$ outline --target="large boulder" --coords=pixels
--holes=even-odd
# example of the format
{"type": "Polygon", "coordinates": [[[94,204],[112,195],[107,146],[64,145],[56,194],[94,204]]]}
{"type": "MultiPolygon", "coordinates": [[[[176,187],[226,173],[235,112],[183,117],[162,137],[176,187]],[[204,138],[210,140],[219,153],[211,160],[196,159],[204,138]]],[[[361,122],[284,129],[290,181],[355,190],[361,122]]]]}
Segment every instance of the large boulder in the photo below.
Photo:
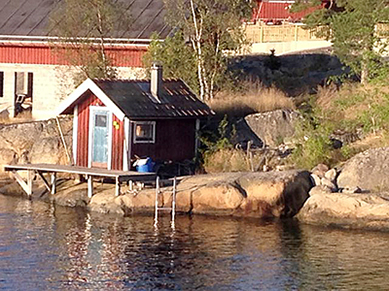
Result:
{"type": "Polygon", "coordinates": [[[295,123],[301,117],[298,113],[292,110],[280,109],[278,110],[261,113],[254,114],[246,116],[245,119],[247,123],[255,134],[261,139],[264,144],[273,147],[277,146],[285,141],[285,139],[291,138],[294,134],[295,130],[295,123]]]}
{"type": "Polygon", "coordinates": [[[370,149],[364,152],[358,154],[346,162],[337,180],[338,187],[348,189],[360,187],[364,190],[379,191],[384,191],[389,190],[389,177],[388,173],[389,169],[389,147],[370,149]]]}
{"type": "Polygon", "coordinates": [[[12,164],[14,161],[16,157],[16,153],[11,149],[7,148],[0,148],[0,165],[12,164]]]}
{"type": "Polygon", "coordinates": [[[34,164],[35,163],[62,164],[67,162],[66,158],[66,153],[59,137],[47,137],[49,138],[44,138],[39,141],[33,144],[29,153],[29,161],[34,164]]]}
{"type": "Polygon", "coordinates": [[[386,194],[356,194],[334,193],[329,193],[325,191],[319,191],[318,187],[314,187],[310,197],[306,202],[296,217],[301,221],[309,224],[330,225],[347,228],[359,228],[379,230],[389,230],[389,196],[386,194]]]}
{"type": "MultiPolygon", "coordinates": [[[[308,192],[312,186],[309,172],[295,170],[282,172],[250,172],[228,173],[208,175],[197,175],[179,179],[177,188],[176,205],[177,212],[248,217],[267,218],[292,217],[299,211],[308,197],[308,192]]],[[[58,205],[73,207],[85,207],[94,212],[124,215],[131,213],[153,213],[155,208],[155,188],[151,188],[139,190],[130,189],[126,186],[122,187],[122,195],[115,197],[115,184],[106,184],[94,183],[94,196],[90,200],[87,195],[87,183],[81,183],[75,184],[73,180],[59,179],[57,186],[57,193],[52,195],[44,188],[42,183],[34,182],[34,186],[40,186],[39,193],[34,190],[33,198],[43,197],[58,205]]],[[[172,200],[172,185],[166,187],[162,187],[158,202],[160,207],[170,207],[172,200]]],[[[7,187],[0,188],[0,193],[13,193],[17,190],[22,191],[16,183],[12,183],[13,188],[7,187]]]]}
{"type": "MultiPolygon", "coordinates": [[[[265,173],[261,172],[249,173],[230,173],[207,175],[198,175],[185,178],[180,181],[177,190],[177,200],[176,198],[177,211],[189,213],[241,216],[257,217],[261,218],[276,217],[290,217],[296,214],[302,206],[308,197],[309,189],[312,187],[308,172],[300,171],[286,171],[284,172],[273,172],[265,173]]],[[[136,195],[128,194],[121,197],[121,204],[125,212],[154,211],[155,193],[153,190],[143,190],[136,195]]],[[[168,188],[163,188],[159,203],[162,206],[171,206],[171,187],[168,188]]]]}
{"type": "MultiPolygon", "coordinates": [[[[49,119],[51,120],[25,122],[21,123],[0,124],[0,147],[1,151],[0,166],[11,163],[38,163],[42,162],[49,163],[68,163],[61,139],[56,119],[49,119]]],[[[66,117],[60,119],[61,128],[66,142],[70,150],[72,141],[72,118],[66,117]]]]}

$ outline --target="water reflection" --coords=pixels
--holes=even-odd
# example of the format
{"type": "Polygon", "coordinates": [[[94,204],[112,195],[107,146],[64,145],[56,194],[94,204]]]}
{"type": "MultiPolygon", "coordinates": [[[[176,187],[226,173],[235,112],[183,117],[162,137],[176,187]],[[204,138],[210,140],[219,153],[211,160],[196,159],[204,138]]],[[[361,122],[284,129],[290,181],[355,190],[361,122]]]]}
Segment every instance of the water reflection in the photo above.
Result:
{"type": "Polygon", "coordinates": [[[389,270],[388,262],[389,233],[355,232],[301,225],[292,220],[277,222],[261,222],[250,220],[238,220],[225,218],[195,217],[178,217],[174,229],[170,227],[170,217],[161,217],[157,228],[153,228],[153,217],[141,216],[123,218],[116,216],[89,214],[81,210],[57,207],[47,204],[0,196],[0,289],[17,290],[45,290],[49,289],[90,290],[173,290],[310,290],[355,289],[372,290],[387,289],[386,275],[389,270]]]}

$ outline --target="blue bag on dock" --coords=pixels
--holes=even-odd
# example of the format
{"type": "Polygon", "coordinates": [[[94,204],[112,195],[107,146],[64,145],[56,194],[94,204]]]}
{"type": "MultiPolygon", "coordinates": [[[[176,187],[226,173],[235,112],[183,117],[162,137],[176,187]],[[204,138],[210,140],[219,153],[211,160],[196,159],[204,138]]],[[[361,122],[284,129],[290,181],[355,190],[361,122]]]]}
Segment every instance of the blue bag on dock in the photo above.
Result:
{"type": "Polygon", "coordinates": [[[136,170],[139,172],[153,172],[154,167],[155,163],[153,162],[151,158],[148,157],[143,159],[138,159],[134,164],[135,167],[136,165],[136,170]]]}

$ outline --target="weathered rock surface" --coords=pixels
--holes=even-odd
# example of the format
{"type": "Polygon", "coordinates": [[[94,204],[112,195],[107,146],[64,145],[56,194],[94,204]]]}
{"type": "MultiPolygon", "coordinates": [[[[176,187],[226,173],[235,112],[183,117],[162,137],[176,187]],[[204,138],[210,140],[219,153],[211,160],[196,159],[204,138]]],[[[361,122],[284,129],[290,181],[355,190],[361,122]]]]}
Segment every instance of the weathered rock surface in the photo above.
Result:
{"type": "MultiPolygon", "coordinates": [[[[14,163],[37,163],[41,162],[50,163],[68,163],[67,158],[60,136],[55,118],[50,120],[25,122],[21,123],[7,124],[0,125],[0,171],[2,171],[2,166],[6,164],[14,163]]],[[[61,127],[69,150],[72,143],[72,118],[66,117],[60,119],[61,127]]]]}
{"type": "MultiPolygon", "coordinates": [[[[296,214],[308,197],[308,191],[312,187],[308,172],[296,171],[286,171],[288,172],[252,173],[229,173],[209,175],[199,175],[183,178],[178,184],[176,201],[177,211],[189,213],[242,216],[257,217],[263,218],[268,217],[290,217],[296,214]]],[[[94,196],[89,205],[90,210],[106,213],[112,211],[113,204],[119,205],[124,213],[137,212],[153,212],[155,203],[155,190],[151,189],[141,190],[137,195],[127,194],[115,198],[99,197],[101,193],[94,196]]],[[[160,205],[171,206],[171,188],[162,188],[162,194],[159,201],[160,205]]],[[[113,197],[113,188],[110,195],[113,197]]],[[[119,214],[119,210],[113,210],[119,214]]]]}
{"type": "Polygon", "coordinates": [[[29,156],[29,163],[40,163],[59,164],[63,164],[67,162],[65,158],[67,157],[65,153],[61,154],[63,147],[60,137],[47,137],[49,138],[44,138],[37,142],[32,145],[31,151],[28,156],[29,156]]]}
{"type": "Polygon", "coordinates": [[[347,228],[360,228],[376,230],[389,230],[389,195],[384,193],[370,194],[356,194],[334,193],[329,193],[324,191],[320,191],[319,187],[314,187],[311,191],[310,196],[296,217],[301,221],[306,223],[324,225],[330,225],[347,228]]]}
{"type": "MultiPolygon", "coordinates": [[[[272,172],[228,173],[208,175],[198,175],[180,178],[177,188],[177,211],[187,213],[222,215],[228,215],[244,217],[270,218],[277,217],[290,217],[295,215],[300,209],[308,197],[308,193],[312,185],[309,172],[301,171],[287,171],[283,172],[272,172]]],[[[123,215],[131,213],[153,213],[155,204],[155,188],[150,188],[137,191],[128,191],[127,187],[122,187],[122,195],[115,197],[115,185],[95,183],[94,195],[90,200],[87,196],[87,183],[81,183],[75,184],[73,180],[60,179],[57,186],[57,193],[51,196],[37,179],[34,183],[34,192],[33,199],[45,199],[53,201],[57,205],[72,207],[86,207],[90,210],[101,213],[113,213],[123,215]]],[[[170,206],[172,187],[162,187],[159,202],[160,206],[170,206]]],[[[11,195],[15,193],[25,195],[18,184],[14,182],[0,188],[0,193],[11,195]]]]}
{"type": "Polygon", "coordinates": [[[364,190],[380,191],[389,190],[389,147],[382,148],[370,149],[355,156],[348,161],[347,161],[338,177],[337,182],[339,188],[348,188],[350,189],[358,187],[364,190]]]}
{"type": "Polygon", "coordinates": [[[267,112],[254,114],[246,116],[245,119],[247,123],[255,134],[262,140],[264,144],[272,147],[276,147],[286,139],[292,137],[295,131],[294,127],[295,123],[301,116],[296,112],[291,110],[283,110],[279,109],[274,111],[267,112]]]}

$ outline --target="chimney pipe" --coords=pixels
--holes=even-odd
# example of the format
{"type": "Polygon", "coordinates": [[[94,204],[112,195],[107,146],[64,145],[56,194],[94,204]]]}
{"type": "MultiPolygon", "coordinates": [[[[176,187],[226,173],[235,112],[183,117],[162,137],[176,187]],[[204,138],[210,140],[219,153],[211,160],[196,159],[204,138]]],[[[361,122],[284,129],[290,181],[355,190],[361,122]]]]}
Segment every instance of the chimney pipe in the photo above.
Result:
{"type": "Polygon", "coordinates": [[[150,91],[153,97],[159,100],[160,94],[161,96],[162,86],[162,66],[155,63],[153,63],[151,69],[151,76],[150,91]]]}

